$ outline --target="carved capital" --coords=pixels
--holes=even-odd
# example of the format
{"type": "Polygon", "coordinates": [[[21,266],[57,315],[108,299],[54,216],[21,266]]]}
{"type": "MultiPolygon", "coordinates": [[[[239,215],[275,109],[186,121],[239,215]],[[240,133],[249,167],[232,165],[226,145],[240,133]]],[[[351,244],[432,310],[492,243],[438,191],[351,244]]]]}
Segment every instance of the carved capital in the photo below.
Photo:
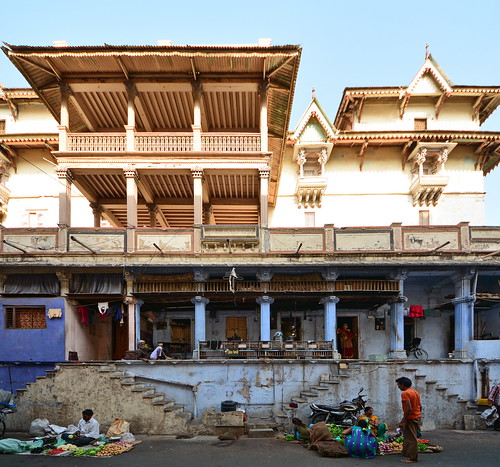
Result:
{"type": "Polygon", "coordinates": [[[196,167],[191,169],[191,173],[193,178],[196,179],[203,179],[203,175],[204,175],[203,169],[199,167],[196,167]]]}
{"type": "Polygon", "coordinates": [[[274,299],[268,296],[263,296],[256,299],[256,303],[260,304],[267,303],[272,304],[274,301],[274,299]]]}
{"type": "Polygon", "coordinates": [[[149,214],[157,214],[159,211],[159,209],[157,205],[156,204],[148,203],[147,206],[149,214]]]}
{"type": "Polygon", "coordinates": [[[322,165],[326,164],[328,157],[327,149],[325,148],[321,148],[321,152],[318,158],[319,163],[322,165]]]}
{"type": "Polygon", "coordinates": [[[206,281],[209,277],[209,275],[207,271],[206,271],[202,268],[197,268],[193,270],[193,278],[195,282],[202,282],[206,281]]]}
{"type": "Polygon", "coordinates": [[[137,299],[135,297],[131,296],[127,296],[123,298],[123,303],[127,305],[134,305],[138,303],[137,299]]]}
{"type": "Polygon", "coordinates": [[[269,80],[265,79],[267,80],[262,80],[259,84],[259,95],[266,95],[268,91],[270,83],[269,80]]]}
{"type": "Polygon", "coordinates": [[[340,298],[336,296],[329,296],[327,297],[323,297],[320,301],[320,303],[324,304],[328,303],[332,303],[337,304],[340,300],[340,298]]]}
{"type": "Polygon", "coordinates": [[[338,269],[336,268],[331,268],[329,267],[325,269],[327,270],[322,271],[321,274],[322,278],[327,281],[333,281],[337,279],[339,275],[338,269]]]}
{"type": "Polygon", "coordinates": [[[127,95],[130,97],[135,98],[138,93],[138,91],[136,85],[133,81],[129,80],[128,80],[124,82],[127,93],[127,95]]]}
{"type": "Polygon", "coordinates": [[[210,300],[204,297],[200,296],[195,296],[195,297],[191,299],[191,303],[196,304],[194,305],[201,303],[205,305],[209,303],[210,301],[210,300]]]}
{"type": "Polygon", "coordinates": [[[123,171],[126,178],[133,178],[137,181],[139,180],[139,176],[137,171],[135,167],[128,166],[123,168],[123,171]]]}
{"type": "Polygon", "coordinates": [[[472,295],[468,295],[468,296],[456,298],[452,299],[451,302],[454,306],[455,305],[463,303],[472,303],[476,301],[476,298],[472,295]]]}
{"type": "Polygon", "coordinates": [[[256,272],[256,275],[257,279],[263,282],[269,282],[272,278],[274,274],[271,269],[269,269],[265,268],[267,269],[262,269],[256,272]]]}
{"type": "Polygon", "coordinates": [[[70,170],[67,166],[57,166],[56,169],[56,174],[59,180],[66,180],[67,182],[72,183],[73,182],[73,178],[72,174],[70,170]]]}
{"type": "Polygon", "coordinates": [[[421,165],[425,162],[427,153],[427,149],[426,148],[422,148],[419,152],[416,157],[416,163],[417,165],[421,165]]]}
{"type": "Polygon", "coordinates": [[[90,202],[89,205],[91,208],[94,215],[98,215],[102,214],[104,210],[102,206],[97,203],[90,202]]]}
{"type": "Polygon", "coordinates": [[[398,296],[388,301],[390,304],[405,303],[409,300],[408,299],[407,297],[402,295],[398,295],[398,296]]]}
{"type": "Polygon", "coordinates": [[[73,95],[73,92],[69,84],[65,82],[60,81],[58,84],[60,91],[62,95],[69,96],[73,95]]]}
{"type": "Polygon", "coordinates": [[[259,175],[261,179],[269,179],[271,168],[268,166],[263,167],[259,168],[259,175]]]}
{"type": "Polygon", "coordinates": [[[300,149],[300,150],[297,157],[297,162],[299,166],[301,166],[305,164],[306,160],[306,154],[304,149],[300,149]]]}

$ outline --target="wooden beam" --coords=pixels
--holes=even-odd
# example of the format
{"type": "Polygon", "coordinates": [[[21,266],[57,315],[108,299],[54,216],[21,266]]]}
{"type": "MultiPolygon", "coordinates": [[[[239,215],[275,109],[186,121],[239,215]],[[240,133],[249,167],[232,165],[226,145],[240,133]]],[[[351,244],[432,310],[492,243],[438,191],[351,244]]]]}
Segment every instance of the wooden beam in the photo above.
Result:
{"type": "Polygon", "coordinates": [[[360,170],[361,172],[364,164],[364,156],[366,149],[368,146],[368,141],[366,140],[361,146],[358,156],[360,159],[360,170]]]}
{"type": "Polygon", "coordinates": [[[438,98],[436,103],[435,106],[435,116],[436,120],[438,118],[443,105],[445,101],[448,96],[446,93],[442,93],[440,97],[438,98]]]}
{"type": "Polygon", "coordinates": [[[147,204],[156,204],[154,196],[149,185],[140,177],[138,178],[137,184],[140,195],[143,197],[147,204]]]}
{"type": "Polygon", "coordinates": [[[79,103],[74,93],[70,93],[69,99],[78,114],[88,129],[92,132],[96,132],[96,127],[90,120],[87,116],[82,104],[79,103]]]}
{"type": "Polygon", "coordinates": [[[365,101],[366,98],[364,94],[363,93],[363,97],[360,100],[357,107],[356,111],[358,122],[359,124],[360,122],[365,101]]]}
{"type": "Polygon", "coordinates": [[[409,141],[404,145],[402,152],[402,168],[403,172],[405,170],[405,166],[407,162],[409,153],[409,150],[412,143],[413,142],[409,141]]]}

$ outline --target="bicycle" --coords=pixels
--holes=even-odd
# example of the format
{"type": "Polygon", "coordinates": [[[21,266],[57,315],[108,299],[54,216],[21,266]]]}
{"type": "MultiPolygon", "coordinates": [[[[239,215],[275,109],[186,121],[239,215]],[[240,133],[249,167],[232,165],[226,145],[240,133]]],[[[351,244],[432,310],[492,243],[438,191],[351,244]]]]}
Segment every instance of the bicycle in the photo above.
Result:
{"type": "Polygon", "coordinates": [[[428,355],[427,351],[421,348],[420,349],[421,338],[416,337],[418,338],[414,338],[411,344],[410,349],[406,351],[408,357],[412,356],[418,359],[424,360],[428,359],[428,355]]]}

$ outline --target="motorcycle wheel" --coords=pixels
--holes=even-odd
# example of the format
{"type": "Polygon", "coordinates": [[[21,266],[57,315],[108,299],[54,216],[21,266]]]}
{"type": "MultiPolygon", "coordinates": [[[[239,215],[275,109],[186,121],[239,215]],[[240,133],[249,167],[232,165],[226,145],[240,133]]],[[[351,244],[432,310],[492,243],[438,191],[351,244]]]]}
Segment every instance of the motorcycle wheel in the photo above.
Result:
{"type": "Polygon", "coordinates": [[[0,420],[0,438],[2,438],[5,432],[6,426],[4,421],[2,420],[0,420]]]}
{"type": "Polygon", "coordinates": [[[428,353],[423,349],[416,349],[415,352],[415,357],[418,359],[427,360],[428,358],[428,353]]]}
{"type": "Polygon", "coordinates": [[[347,427],[351,427],[355,426],[357,422],[357,418],[354,415],[350,414],[350,415],[345,416],[342,421],[343,426],[347,427]],[[347,420],[350,420],[351,422],[350,424],[346,423],[347,420]]]}
{"type": "Polygon", "coordinates": [[[315,424],[319,422],[326,422],[326,421],[328,414],[324,413],[318,413],[314,415],[312,419],[312,423],[315,424]]]}

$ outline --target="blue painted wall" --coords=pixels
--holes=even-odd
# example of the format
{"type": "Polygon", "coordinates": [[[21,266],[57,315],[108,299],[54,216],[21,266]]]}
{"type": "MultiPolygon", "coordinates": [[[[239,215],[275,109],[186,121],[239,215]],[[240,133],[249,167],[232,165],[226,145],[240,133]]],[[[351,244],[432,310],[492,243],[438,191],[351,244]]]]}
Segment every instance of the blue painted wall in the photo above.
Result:
{"type": "Polygon", "coordinates": [[[54,368],[54,362],[65,361],[65,320],[64,299],[58,298],[22,297],[24,298],[1,298],[0,303],[0,388],[10,391],[25,387],[25,383],[35,381],[36,376],[44,376],[45,370],[54,368]],[[6,329],[5,316],[5,306],[45,306],[47,313],[50,308],[62,309],[63,313],[61,318],[46,319],[47,327],[43,329],[6,329]]]}

